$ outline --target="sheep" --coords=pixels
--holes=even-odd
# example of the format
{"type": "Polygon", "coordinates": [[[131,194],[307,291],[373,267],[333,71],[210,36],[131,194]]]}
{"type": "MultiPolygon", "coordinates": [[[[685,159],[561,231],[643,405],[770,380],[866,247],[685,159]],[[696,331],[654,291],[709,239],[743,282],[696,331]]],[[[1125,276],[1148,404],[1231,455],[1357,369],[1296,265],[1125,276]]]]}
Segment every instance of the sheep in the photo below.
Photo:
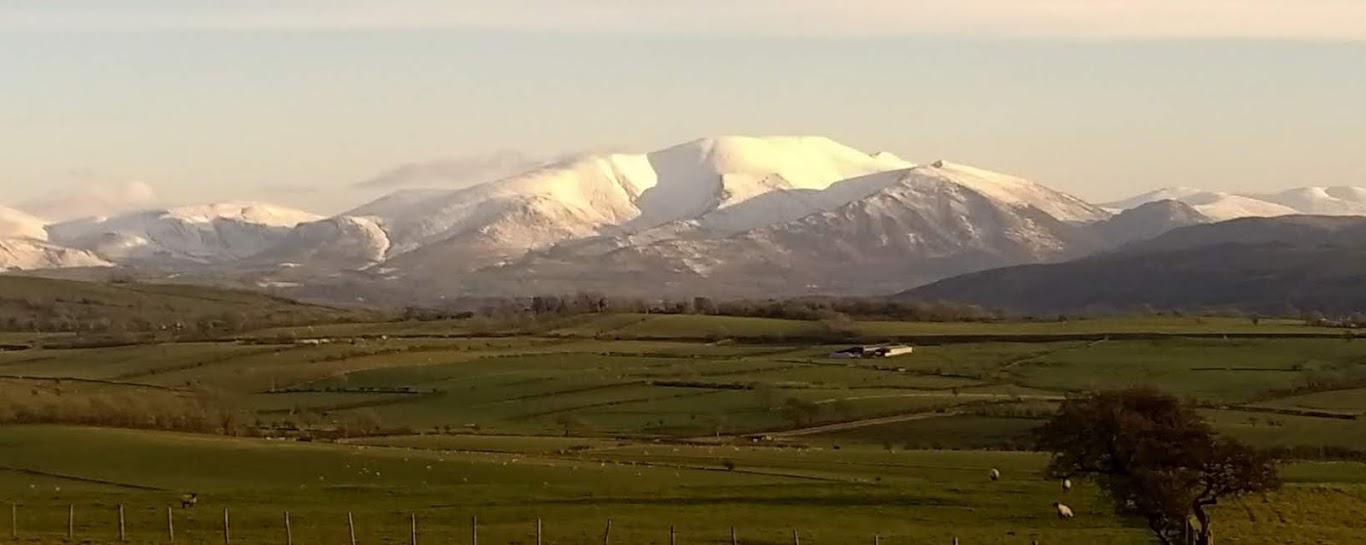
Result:
{"type": "Polygon", "coordinates": [[[1071,491],[1073,487],[1073,482],[1069,479],[1063,479],[1061,484],[1063,492],[1067,493],[1071,491]]]}
{"type": "Polygon", "coordinates": [[[999,470],[995,468],[992,468],[989,475],[992,481],[997,481],[1001,478],[1001,474],[999,470]]]}
{"type": "Polygon", "coordinates": [[[1070,519],[1075,517],[1073,510],[1069,507],[1058,502],[1054,502],[1053,505],[1055,508],[1057,515],[1060,519],[1070,519]]]}
{"type": "Polygon", "coordinates": [[[184,494],[180,497],[180,501],[182,508],[189,508],[194,507],[197,503],[197,493],[191,492],[190,493],[184,494]]]}

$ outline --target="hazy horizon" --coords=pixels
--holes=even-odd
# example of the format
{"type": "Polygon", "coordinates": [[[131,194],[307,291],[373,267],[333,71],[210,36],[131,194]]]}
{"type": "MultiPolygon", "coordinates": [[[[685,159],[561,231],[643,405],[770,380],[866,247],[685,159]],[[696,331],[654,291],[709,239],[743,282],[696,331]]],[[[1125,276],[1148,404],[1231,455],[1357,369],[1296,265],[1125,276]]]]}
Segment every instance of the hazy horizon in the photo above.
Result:
{"type": "Polygon", "coordinates": [[[1366,107],[1366,8],[1352,2],[1261,2],[1254,9],[1223,1],[1127,3],[1043,2],[746,2],[727,12],[720,3],[702,2],[686,8],[659,2],[500,2],[317,3],[234,3],[145,1],[49,3],[23,0],[0,7],[0,71],[10,76],[0,90],[0,182],[6,206],[124,207],[237,199],[261,200],[332,214],[429,174],[471,184],[569,153],[598,150],[649,151],[710,135],[818,134],[870,152],[889,151],[917,163],[941,158],[1030,178],[1097,203],[1169,185],[1254,193],[1307,185],[1366,185],[1366,107]],[[74,192],[90,203],[56,202],[74,192]]]}

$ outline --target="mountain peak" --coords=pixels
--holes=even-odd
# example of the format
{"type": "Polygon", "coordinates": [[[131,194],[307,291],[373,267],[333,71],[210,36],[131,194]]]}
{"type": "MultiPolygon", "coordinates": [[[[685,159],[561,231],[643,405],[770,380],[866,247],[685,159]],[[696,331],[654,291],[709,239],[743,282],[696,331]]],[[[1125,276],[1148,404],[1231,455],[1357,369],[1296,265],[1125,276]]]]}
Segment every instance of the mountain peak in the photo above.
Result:
{"type": "Polygon", "coordinates": [[[298,224],[322,219],[322,216],[304,211],[256,201],[224,201],[206,204],[190,205],[168,208],[161,212],[163,216],[172,217],[193,223],[209,223],[215,220],[224,219],[278,226],[292,227],[298,224]]]}
{"type": "Polygon", "coordinates": [[[1128,209],[1152,202],[1164,200],[1181,200],[1198,195],[1212,193],[1205,190],[1181,186],[1169,186],[1145,192],[1128,198],[1101,204],[1103,207],[1120,210],[1128,209]]]}

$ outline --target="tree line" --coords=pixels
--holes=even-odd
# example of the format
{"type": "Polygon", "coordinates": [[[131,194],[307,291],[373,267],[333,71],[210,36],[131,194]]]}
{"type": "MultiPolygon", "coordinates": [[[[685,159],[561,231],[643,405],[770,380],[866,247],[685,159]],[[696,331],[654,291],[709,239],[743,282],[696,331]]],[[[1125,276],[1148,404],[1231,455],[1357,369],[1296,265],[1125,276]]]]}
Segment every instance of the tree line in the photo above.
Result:
{"type": "Polygon", "coordinates": [[[502,318],[525,316],[571,315],[602,313],[684,314],[774,318],[801,320],[822,320],[848,318],[929,321],[990,321],[1000,319],[1000,315],[975,305],[938,301],[905,301],[884,297],[868,297],[814,296],[787,298],[738,299],[717,299],[705,296],[653,299],[638,297],[618,297],[595,292],[579,292],[572,294],[552,294],[523,297],[471,297],[454,300],[440,307],[407,307],[400,312],[400,319],[426,320],[453,319],[473,317],[502,318]]]}

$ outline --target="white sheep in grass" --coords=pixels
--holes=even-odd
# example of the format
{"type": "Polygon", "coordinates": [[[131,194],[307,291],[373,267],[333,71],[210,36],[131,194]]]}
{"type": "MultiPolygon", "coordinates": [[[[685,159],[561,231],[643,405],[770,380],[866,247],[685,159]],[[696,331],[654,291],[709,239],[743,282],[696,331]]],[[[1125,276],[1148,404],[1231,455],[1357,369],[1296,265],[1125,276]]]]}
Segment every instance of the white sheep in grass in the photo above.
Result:
{"type": "Polygon", "coordinates": [[[1070,519],[1075,517],[1073,510],[1069,507],[1058,502],[1054,502],[1053,505],[1055,508],[1057,515],[1060,519],[1070,519]]]}
{"type": "Polygon", "coordinates": [[[992,481],[997,481],[1001,478],[1001,474],[999,470],[995,468],[992,468],[989,475],[992,481]]]}
{"type": "Polygon", "coordinates": [[[184,494],[180,497],[180,501],[182,508],[189,508],[194,507],[197,503],[197,493],[192,492],[184,494]]]}
{"type": "Polygon", "coordinates": [[[1069,479],[1063,479],[1061,484],[1063,492],[1070,492],[1073,487],[1073,482],[1069,479]]]}

